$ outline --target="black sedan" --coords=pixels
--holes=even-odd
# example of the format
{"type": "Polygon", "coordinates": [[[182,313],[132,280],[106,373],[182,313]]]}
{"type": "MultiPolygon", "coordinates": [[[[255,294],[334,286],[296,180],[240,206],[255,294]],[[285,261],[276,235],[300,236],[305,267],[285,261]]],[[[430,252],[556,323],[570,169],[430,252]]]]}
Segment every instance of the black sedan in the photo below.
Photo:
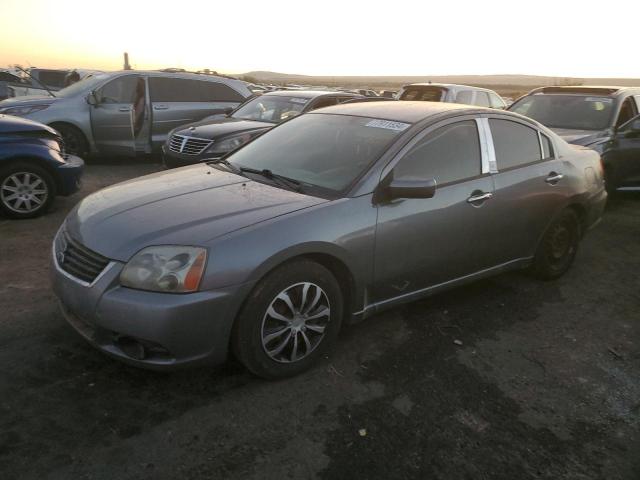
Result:
{"type": "Polygon", "coordinates": [[[84,163],[80,158],[66,154],[60,134],[52,128],[34,121],[6,115],[0,115],[0,213],[13,218],[28,218],[38,216],[47,210],[56,195],[66,196],[78,191],[84,163]]]}
{"type": "Polygon", "coordinates": [[[210,117],[199,122],[182,126],[170,132],[163,148],[163,157],[165,165],[170,168],[197,163],[205,159],[219,158],[232,151],[280,123],[303,113],[320,108],[330,106],[365,97],[351,93],[327,91],[274,91],[252,98],[224,117],[210,117]]]}
{"type": "Polygon", "coordinates": [[[522,97],[509,107],[509,110],[528,116],[552,129],[565,140],[570,143],[595,149],[601,156],[604,169],[607,190],[611,193],[619,188],[640,186],[640,88],[573,86],[555,86],[539,88],[522,97]]]}

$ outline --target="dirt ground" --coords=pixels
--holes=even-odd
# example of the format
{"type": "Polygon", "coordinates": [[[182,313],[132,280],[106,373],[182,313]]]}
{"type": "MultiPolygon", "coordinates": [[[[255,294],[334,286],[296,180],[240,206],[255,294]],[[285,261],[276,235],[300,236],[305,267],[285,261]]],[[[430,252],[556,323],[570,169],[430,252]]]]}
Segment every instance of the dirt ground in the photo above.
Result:
{"type": "Polygon", "coordinates": [[[65,214],[81,197],[101,187],[159,169],[157,164],[89,165],[81,194],[56,201],[55,210],[43,218],[25,221],[0,221],[0,479],[162,479],[166,478],[253,479],[317,478],[322,479],[640,479],[640,192],[621,193],[610,201],[602,224],[585,237],[571,272],[557,282],[541,283],[519,273],[506,274],[381,314],[344,330],[336,349],[320,366],[296,378],[273,383],[255,379],[234,362],[221,367],[160,374],[121,365],[88,346],[61,318],[49,282],[50,243],[65,214]]]}

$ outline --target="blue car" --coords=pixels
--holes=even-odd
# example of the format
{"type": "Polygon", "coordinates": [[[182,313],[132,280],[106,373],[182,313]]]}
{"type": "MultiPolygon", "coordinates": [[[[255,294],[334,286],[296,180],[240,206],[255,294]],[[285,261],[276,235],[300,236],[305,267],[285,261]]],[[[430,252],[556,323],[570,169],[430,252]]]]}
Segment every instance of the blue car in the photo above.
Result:
{"type": "Polygon", "coordinates": [[[29,218],[37,216],[47,211],[56,195],[66,196],[74,193],[79,189],[84,163],[82,159],[65,153],[62,139],[59,133],[46,125],[31,120],[0,114],[0,214],[15,218],[29,218]]]}

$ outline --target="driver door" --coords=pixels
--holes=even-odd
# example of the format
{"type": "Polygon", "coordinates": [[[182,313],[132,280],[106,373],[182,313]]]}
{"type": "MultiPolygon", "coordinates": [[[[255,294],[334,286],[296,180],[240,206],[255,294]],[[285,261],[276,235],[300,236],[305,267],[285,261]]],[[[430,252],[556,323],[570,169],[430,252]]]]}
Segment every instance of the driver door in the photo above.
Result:
{"type": "Polygon", "coordinates": [[[640,185],[640,114],[623,125],[617,130],[611,150],[605,153],[607,163],[612,166],[615,185],[620,187],[625,186],[633,186],[640,185]]]}
{"type": "Polygon", "coordinates": [[[375,301],[383,301],[412,294],[474,273],[481,269],[481,261],[492,244],[491,231],[493,208],[493,181],[487,169],[483,166],[477,121],[470,119],[450,122],[429,131],[404,153],[392,171],[394,179],[436,179],[437,188],[433,198],[418,199],[402,198],[379,204],[375,252],[375,301]]]}
{"type": "Polygon", "coordinates": [[[140,75],[139,74],[124,75],[114,79],[96,91],[96,105],[91,107],[91,125],[95,143],[99,153],[129,156],[134,156],[136,151],[136,137],[138,137],[138,142],[146,140],[140,137],[145,135],[144,123],[146,112],[146,94],[145,79],[140,75]]]}

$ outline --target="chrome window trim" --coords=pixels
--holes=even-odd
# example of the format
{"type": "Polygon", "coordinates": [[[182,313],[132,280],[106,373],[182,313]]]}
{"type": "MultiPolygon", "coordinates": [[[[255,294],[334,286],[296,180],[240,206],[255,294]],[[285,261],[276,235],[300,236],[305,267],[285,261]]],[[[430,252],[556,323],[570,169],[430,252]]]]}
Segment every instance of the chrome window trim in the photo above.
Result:
{"type": "Polygon", "coordinates": [[[480,138],[482,153],[482,159],[483,163],[482,168],[482,173],[496,173],[498,172],[492,134],[488,118],[481,117],[483,118],[476,118],[480,138]]]}
{"type": "Polygon", "coordinates": [[[52,256],[54,264],[56,271],[60,273],[67,278],[85,287],[90,288],[98,282],[116,263],[115,261],[111,260],[109,262],[98,276],[90,283],[82,280],[72,275],[65,271],[59,266],[56,254],[56,244],[63,227],[61,226],[58,230],[56,234],[52,243],[52,256]]]}

